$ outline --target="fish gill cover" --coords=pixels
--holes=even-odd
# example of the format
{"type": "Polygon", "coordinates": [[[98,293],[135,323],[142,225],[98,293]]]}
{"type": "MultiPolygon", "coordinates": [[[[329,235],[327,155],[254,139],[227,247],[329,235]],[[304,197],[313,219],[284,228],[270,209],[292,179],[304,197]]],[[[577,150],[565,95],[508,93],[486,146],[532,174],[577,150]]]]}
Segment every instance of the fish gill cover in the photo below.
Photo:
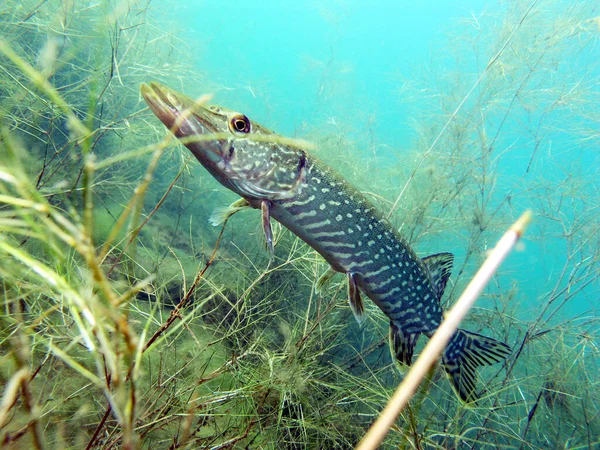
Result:
{"type": "Polygon", "coordinates": [[[600,9],[593,1],[516,1],[451,8],[449,2],[420,7],[383,1],[377,9],[362,2],[236,2],[228,9],[217,3],[120,1],[6,1],[0,12],[0,270],[2,301],[0,317],[0,442],[9,448],[347,448],[357,444],[401,378],[387,351],[387,322],[375,305],[367,302],[363,325],[356,324],[347,305],[344,279],[335,277],[317,294],[314,287],[328,265],[290,232],[274,224],[275,257],[266,252],[259,213],[250,210],[234,215],[223,230],[207,223],[214,209],[236,201],[171,138],[138,96],[141,82],[157,81],[194,98],[213,93],[212,102],[240,111],[282,135],[311,142],[318,157],[337,169],[390,219],[420,257],[439,252],[454,252],[454,268],[441,303],[445,309],[456,299],[502,231],[528,206],[536,216],[522,252],[510,257],[467,320],[464,328],[508,342],[514,350],[504,365],[494,365],[480,373],[480,402],[469,406],[457,400],[440,369],[435,370],[383,442],[388,448],[594,448],[600,441],[599,412],[598,305],[600,265],[598,170],[600,9]]]}

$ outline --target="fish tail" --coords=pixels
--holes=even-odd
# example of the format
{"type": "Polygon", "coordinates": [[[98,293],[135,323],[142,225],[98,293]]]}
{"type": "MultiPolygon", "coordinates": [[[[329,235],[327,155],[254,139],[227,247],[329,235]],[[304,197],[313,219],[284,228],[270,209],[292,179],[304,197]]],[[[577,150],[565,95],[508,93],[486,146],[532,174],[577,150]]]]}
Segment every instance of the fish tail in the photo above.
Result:
{"type": "Polygon", "coordinates": [[[476,401],[479,395],[476,391],[477,367],[491,365],[504,359],[510,354],[511,349],[508,345],[501,341],[464,330],[458,329],[452,337],[444,352],[442,359],[442,364],[457,395],[465,402],[470,403],[476,401]]]}

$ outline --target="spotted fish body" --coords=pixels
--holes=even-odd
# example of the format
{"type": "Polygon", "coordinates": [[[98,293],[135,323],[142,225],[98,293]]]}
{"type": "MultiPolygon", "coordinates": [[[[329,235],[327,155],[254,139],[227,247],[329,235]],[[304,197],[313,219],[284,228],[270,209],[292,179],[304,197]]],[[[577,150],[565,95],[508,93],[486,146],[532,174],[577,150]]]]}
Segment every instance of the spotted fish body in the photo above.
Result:
{"type": "MultiPolygon", "coordinates": [[[[221,214],[222,219],[247,206],[261,209],[267,243],[272,248],[270,218],[276,219],[324,257],[333,271],[347,274],[349,299],[354,314],[360,322],[364,311],[360,292],[374,301],[390,320],[390,345],[393,356],[401,363],[410,364],[418,337],[422,334],[431,336],[443,319],[440,301],[452,267],[452,254],[443,253],[420,259],[413,251],[395,228],[361,193],[325,164],[295,144],[283,139],[240,114],[218,107],[205,107],[178,93],[156,83],[141,87],[143,97],[160,120],[178,137],[217,180],[243,198],[221,214]],[[214,139],[193,141],[203,135],[214,139]]],[[[509,354],[510,348],[502,342],[463,330],[457,330],[443,354],[442,362],[456,392],[462,400],[469,402],[476,400],[476,367],[501,361],[509,354]]],[[[330,276],[325,275],[318,285],[330,276]]]]}
{"type": "Polygon", "coordinates": [[[350,274],[361,291],[374,301],[392,321],[403,324],[403,329],[410,333],[432,332],[437,328],[442,318],[442,310],[433,289],[432,282],[423,262],[418,258],[391,224],[364,196],[319,160],[309,157],[306,164],[306,173],[302,188],[297,196],[275,202],[270,215],[295,233],[323,256],[335,271],[350,274]]]}

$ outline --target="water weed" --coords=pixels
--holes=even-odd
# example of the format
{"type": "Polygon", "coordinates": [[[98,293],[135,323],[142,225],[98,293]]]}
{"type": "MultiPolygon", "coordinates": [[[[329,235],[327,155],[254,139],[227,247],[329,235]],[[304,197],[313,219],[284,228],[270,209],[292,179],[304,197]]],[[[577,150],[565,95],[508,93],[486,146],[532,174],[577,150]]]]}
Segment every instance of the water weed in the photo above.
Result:
{"type": "MultiPolygon", "coordinates": [[[[366,319],[359,327],[347,305],[345,280],[335,276],[316,293],[316,282],[328,267],[318,255],[285,229],[273,223],[274,257],[266,250],[258,212],[242,211],[217,228],[207,224],[213,210],[237,200],[197,166],[142,103],[138,90],[141,82],[158,81],[198,97],[214,92],[217,104],[229,89],[194,68],[190,40],[162,14],[160,2],[7,1],[0,15],[0,271],[2,306],[0,317],[0,442],[8,448],[350,448],[358,443],[403,378],[390,359],[387,343],[388,323],[375,305],[365,302],[366,319]]],[[[398,80],[400,100],[411,107],[417,137],[408,152],[387,146],[360,104],[346,126],[338,119],[311,124],[300,138],[310,141],[319,157],[336,167],[391,219],[419,255],[452,250],[456,263],[443,300],[445,310],[462,291],[504,229],[528,206],[535,218],[521,251],[497,274],[466,322],[469,330],[508,341],[514,349],[504,365],[488,367],[480,373],[481,398],[475,406],[459,402],[440,369],[434,369],[388,433],[383,448],[594,448],[598,443],[598,311],[593,299],[597,296],[599,271],[598,160],[592,149],[598,142],[597,7],[590,2],[537,1],[504,3],[497,11],[468,18],[448,33],[447,51],[419,78],[398,80]]],[[[332,47],[329,64],[310,63],[320,71],[321,107],[349,86],[335,80],[349,68],[339,62],[332,47]]],[[[248,87],[254,94],[266,90],[260,85],[248,87]]]]}

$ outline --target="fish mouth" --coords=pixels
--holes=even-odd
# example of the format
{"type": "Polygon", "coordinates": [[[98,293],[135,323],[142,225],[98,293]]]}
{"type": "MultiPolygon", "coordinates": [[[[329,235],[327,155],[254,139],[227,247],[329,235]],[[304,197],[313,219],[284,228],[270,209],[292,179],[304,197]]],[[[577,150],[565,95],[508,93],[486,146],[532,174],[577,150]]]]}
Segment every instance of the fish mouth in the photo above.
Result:
{"type": "Polygon", "coordinates": [[[140,93],[152,111],[163,123],[168,128],[178,137],[185,137],[200,134],[214,133],[219,131],[216,118],[211,110],[198,102],[157,82],[151,82],[149,83],[142,83],[140,87],[140,93]]]}

